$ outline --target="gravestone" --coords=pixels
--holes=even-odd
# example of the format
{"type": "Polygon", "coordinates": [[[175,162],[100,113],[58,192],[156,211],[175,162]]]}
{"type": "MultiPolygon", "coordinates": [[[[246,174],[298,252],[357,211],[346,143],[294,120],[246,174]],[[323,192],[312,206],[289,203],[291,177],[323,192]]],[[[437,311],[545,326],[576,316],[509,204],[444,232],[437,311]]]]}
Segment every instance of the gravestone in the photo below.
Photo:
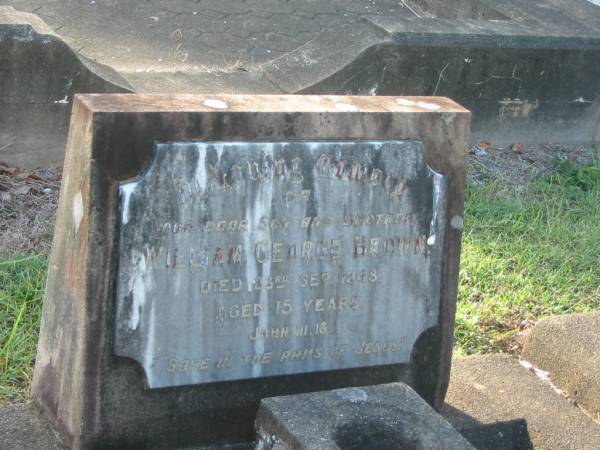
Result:
{"type": "Polygon", "coordinates": [[[250,441],[260,398],[344,387],[403,381],[436,407],[443,401],[449,376],[457,282],[469,113],[446,98],[298,96],[184,96],[87,95],[76,98],[72,119],[42,323],[32,396],[72,448],[169,448],[250,441]]]}

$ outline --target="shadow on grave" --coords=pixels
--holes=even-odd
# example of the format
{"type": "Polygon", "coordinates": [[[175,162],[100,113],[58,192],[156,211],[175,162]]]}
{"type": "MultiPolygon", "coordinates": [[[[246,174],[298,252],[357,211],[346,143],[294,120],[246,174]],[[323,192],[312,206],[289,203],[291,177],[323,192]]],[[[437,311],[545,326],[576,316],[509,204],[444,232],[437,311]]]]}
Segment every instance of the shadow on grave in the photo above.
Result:
{"type": "MultiPolygon", "coordinates": [[[[529,437],[526,420],[519,419],[489,424],[484,424],[446,404],[441,411],[445,418],[468,440],[479,450],[534,450],[533,445],[529,437]]],[[[0,434],[11,435],[7,450],[27,448],[44,448],[50,450],[60,450],[64,448],[49,427],[44,417],[31,404],[6,406],[1,408],[2,416],[9,420],[0,420],[0,434]],[[16,429],[21,431],[15,434],[16,429]]],[[[382,450],[392,448],[389,444],[404,442],[403,450],[415,450],[423,448],[416,439],[407,439],[407,430],[387,425],[376,421],[370,421],[366,423],[356,423],[338,428],[333,437],[338,446],[347,450],[382,450]]],[[[253,444],[249,443],[240,448],[251,448],[253,444]]]]}
{"type": "MultiPolygon", "coordinates": [[[[479,450],[533,450],[534,448],[529,436],[526,420],[520,419],[484,424],[448,405],[444,405],[442,412],[448,421],[469,441],[479,450]]],[[[404,428],[402,422],[393,427],[377,420],[370,420],[363,422],[355,422],[338,427],[333,436],[334,441],[341,448],[348,450],[385,450],[394,447],[398,442],[402,442],[402,450],[419,450],[426,448],[417,435],[404,428]]]]}
{"type": "Polygon", "coordinates": [[[343,425],[337,428],[333,436],[335,443],[341,448],[348,450],[383,450],[392,448],[400,442],[402,443],[402,450],[419,450],[425,448],[419,437],[408,432],[405,424],[399,423],[392,427],[388,424],[374,420],[370,420],[363,422],[355,422],[343,425]]]}
{"type": "Polygon", "coordinates": [[[517,419],[500,422],[501,421],[485,424],[449,405],[445,403],[440,412],[450,424],[478,449],[485,450],[533,450],[534,446],[530,439],[527,423],[525,419],[517,419]]]}

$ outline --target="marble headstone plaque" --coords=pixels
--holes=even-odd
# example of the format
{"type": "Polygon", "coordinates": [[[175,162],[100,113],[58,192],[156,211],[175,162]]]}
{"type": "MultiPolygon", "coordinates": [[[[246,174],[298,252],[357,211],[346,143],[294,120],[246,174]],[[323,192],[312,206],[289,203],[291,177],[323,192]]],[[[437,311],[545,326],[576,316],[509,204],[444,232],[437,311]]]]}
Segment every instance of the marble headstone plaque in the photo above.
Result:
{"type": "Polygon", "coordinates": [[[119,185],[119,231],[114,354],[136,359],[144,370],[148,387],[153,388],[391,364],[407,362],[418,335],[438,322],[446,200],[446,177],[431,170],[424,160],[421,141],[329,141],[325,142],[180,142],[156,144],[154,161],[138,179],[119,185]]]}

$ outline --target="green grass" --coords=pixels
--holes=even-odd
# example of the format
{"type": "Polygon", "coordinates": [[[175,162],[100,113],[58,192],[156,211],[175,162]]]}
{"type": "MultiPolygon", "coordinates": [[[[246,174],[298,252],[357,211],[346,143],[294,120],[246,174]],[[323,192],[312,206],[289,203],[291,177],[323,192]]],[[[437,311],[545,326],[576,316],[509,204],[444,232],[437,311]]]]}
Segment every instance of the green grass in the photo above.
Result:
{"type": "Polygon", "coordinates": [[[0,404],[27,400],[28,393],[36,351],[43,293],[47,267],[46,258],[42,256],[31,256],[0,261],[0,404]]]}
{"type": "Polygon", "coordinates": [[[600,189],[584,190],[570,183],[547,179],[529,184],[521,194],[513,190],[502,190],[496,185],[481,187],[469,186],[466,205],[456,332],[457,354],[467,354],[517,350],[516,336],[534,321],[548,315],[600,310],[600,189]]]}
{"type": "MultiPolygon", "coordinates": [[[[543,316],[600,309],[600,189],[596,188],[594,171],[585,169],[584,173],[570,166],[556,169],[558,175],[530,183],[521,193],[510,187],[493,184],[482,186],[468,185],[456,331],[457,355],[515,350],[515,336],[543,316]]],[[[47,262],[44,255],[0,260],[0,403],[22,401],[27,398],[35,356],[47,262]]]]}

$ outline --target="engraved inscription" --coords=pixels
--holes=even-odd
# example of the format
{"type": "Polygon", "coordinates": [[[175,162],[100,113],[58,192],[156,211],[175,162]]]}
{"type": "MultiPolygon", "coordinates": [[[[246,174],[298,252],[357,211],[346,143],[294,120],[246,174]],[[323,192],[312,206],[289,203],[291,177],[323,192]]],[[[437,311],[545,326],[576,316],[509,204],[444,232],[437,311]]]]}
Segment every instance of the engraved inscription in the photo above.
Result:
{"type": "Polygon", "coordinates": [[[163,387],[407,362],[417,338],[438,321],[442,251],[444,239],[446,198],[445,177],[432,171],[425,162],[422,143],[414,141],[241,143],[156,143],[154,161],[141,177],[119,186],[119,248],[114,335],[114,354],[135,359],[143,366],[149,388],[163,387]]]}

